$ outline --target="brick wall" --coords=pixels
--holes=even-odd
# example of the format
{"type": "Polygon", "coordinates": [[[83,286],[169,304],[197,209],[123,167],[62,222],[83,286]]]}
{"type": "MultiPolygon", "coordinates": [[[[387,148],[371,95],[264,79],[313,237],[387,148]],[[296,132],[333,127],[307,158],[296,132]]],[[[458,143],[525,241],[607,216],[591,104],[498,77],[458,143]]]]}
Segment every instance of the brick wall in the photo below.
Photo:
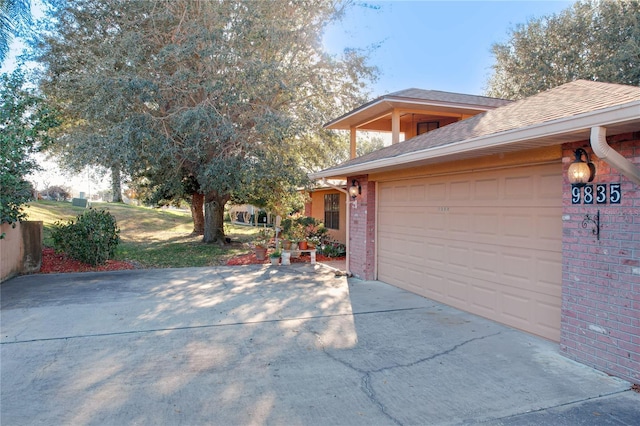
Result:
{"type": "Polygon", "coordinates": [[[350,213],[349,244],[349,262],[350,272],[356,277],[365,280],[370,280],[375,279],[375,182],[369,182],[366,175],[348,177],[347,182],[351,182],[352,178],[358,180],[362,189],[362,193],[357,198],[357,205],[351,205],[350,213]]]}
{"type": "MultiPolygon", "coordinates": [[[[560,350],[565,356],[605,372],[639,384],[640,380],[640,188],[607,164],[593,155],[588,141],[563,145],[564,178],[563,191],[563,268],[561,337],[560,350]],[[574,158],[573,150],[583,147],[591,156],[597,170],[593,184],[605,184],[609,192],[609,183],[620,183],[622,196],[620,204],[612,204],[608,196],[605,204],[584,205],[584,190],[581,191],[580,204],[572,204],[571,187],[566,178],[567,168],[574,158]],[[593,215],[600,210],[600,240],[591,233],[593,225],[589,223],[585,230],[582,225],[585,214],[593,215]]],[[[636,164],[640,165],[640,132],[607,138],[611,147],[636,164]]]]}

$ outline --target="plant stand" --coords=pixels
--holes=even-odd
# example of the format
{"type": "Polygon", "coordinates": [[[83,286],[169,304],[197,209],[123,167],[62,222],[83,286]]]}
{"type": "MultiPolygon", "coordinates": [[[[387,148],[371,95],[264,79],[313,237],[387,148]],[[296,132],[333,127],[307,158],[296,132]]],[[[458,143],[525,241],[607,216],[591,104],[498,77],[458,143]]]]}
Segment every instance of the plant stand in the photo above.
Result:
{"type": "MultiPolygon", "coordinates": [[[[298,253],[298,254],[307,253],[309,253],[311,258],[311,265],[316,264],[316,249],[312,249],[302,250],[299,249],[294,251],[298,253]]],[[[284,258],[285,254],[291,256],[291,250],[284,250],[282,255],[283,261],[283,265],[285,264],[284,262],[284,258]]]]}

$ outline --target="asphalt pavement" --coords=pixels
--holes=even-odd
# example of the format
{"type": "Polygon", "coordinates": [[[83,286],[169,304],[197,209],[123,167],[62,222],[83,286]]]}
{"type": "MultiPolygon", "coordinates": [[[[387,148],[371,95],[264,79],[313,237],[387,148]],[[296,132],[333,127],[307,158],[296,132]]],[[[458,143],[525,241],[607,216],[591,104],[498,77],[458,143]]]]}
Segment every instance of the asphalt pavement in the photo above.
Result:
{"type": "Polygon", "coordinates": [[[20,276],[0,284],[0,425],[309,425],[448,425],[471,424],[502,425],[640,425],[640,395],[630,389],[631,384],[560,356],[557,344],[454,309],[385,284],[340,277],[320,265],[297,264],[290,266],[252,266],[125,271],[94,273],[20,276]]]}

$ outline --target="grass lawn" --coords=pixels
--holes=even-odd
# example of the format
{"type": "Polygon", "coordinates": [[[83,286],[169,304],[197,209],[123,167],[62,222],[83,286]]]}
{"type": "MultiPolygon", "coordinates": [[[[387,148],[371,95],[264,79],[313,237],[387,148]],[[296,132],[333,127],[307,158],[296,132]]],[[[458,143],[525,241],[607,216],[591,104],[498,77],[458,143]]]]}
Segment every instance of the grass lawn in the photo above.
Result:
{"type": "MultiPolygon", "coordinates": [[[[107,210],[114,216],[121,231],[120,235],[121,241],[116,254],[116,259],[136,262],[146,268],[166,268],[211,266],[224,264],[230,257],[249,252],[249,248],[243,244],[253,240],[259,228],[225,224],[225,233],[231,238],[233,243],[223,247],[201,243],[202,237],[190,235],[193,228],[190,212],[166,209],[154,209],[117,203],[92,203],[92,207],[98,210],[107,210]]],[[[43,221],[44,229],[44,245],[52,248],[51,230],[56,220],[64,223],[85,212],[84,208],[72,206],[70,202],[39,201],[30,204],[26,210],[29,220],[43,221]]]]}

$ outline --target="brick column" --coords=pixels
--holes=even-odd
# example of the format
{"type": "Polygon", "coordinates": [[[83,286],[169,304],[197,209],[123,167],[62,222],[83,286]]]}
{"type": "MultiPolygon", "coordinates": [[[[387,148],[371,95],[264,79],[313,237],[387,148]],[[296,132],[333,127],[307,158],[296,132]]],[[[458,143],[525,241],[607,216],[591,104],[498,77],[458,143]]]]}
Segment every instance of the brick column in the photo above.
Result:
{"type": "Polygon", "coordinates": [[[349,257],[349,264],[351,273],[356,277],[365,280],[371,280],[375,279],[375,239],[376,235],[375,224],[375,182],[369,182],[367,175],[353,176],[347,179],[347,185],[350,186],[353,179],[359,181],[363,192],[357,198],[357,205],[351,204],[349,222],[349,257]]]}
{"type": "MultiPolygon", "coordinates": [[[[563,145],[564,172],[563,195],[563,264],[561,332],[560,352],[571,359],[640,385],[640,188],[606,163],[593,155],[588,141],[563,145]],[[567,168],[574,158],[573,151],[578,148],[583,148],[590,154],[597,169],[593,185],[606,184],[607,199],[605,204],[584,204],[583,189],[580,204],[572,204],[571,187],[566,178],[567,168]],[[581,226],[586,214],[593,215],[600,211],[600,240],[592,232],[593,225],[589,223],[585,229],[581,226]],[[611,204],[609,197],[610,183],[620,183],[622,196],[620,204],[611,204]]],[[[640,133],[621,135],[608,139],[610,146],[635,164],[640,164],[640,133]]]]}

